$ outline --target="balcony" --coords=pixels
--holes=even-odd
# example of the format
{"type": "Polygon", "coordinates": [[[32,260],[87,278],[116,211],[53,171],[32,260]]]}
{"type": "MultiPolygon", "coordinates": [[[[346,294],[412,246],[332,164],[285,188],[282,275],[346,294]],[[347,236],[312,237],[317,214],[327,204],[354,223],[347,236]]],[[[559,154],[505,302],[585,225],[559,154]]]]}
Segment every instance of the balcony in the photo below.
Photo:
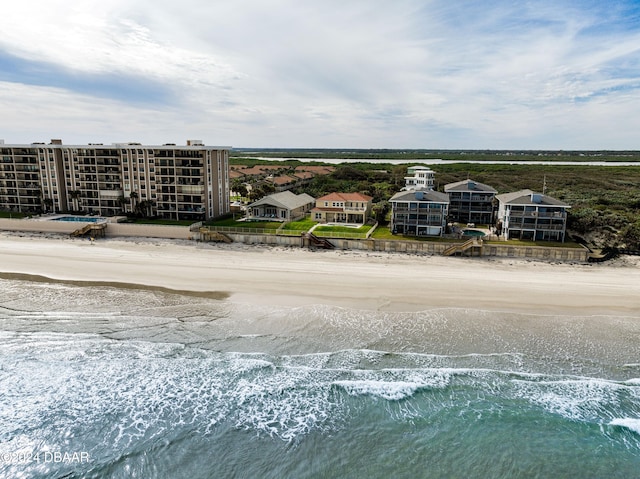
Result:
{"type": "Polygon", "coordinates": [[[123,190],[115,189],[102,189],[98,191],[101,198],[110,199],[119,198],[124,196],[123,190]]]}
{"type": "Polygon", "coordinates": [[[178,193],[190,195],[199,195],[203,194],[205,190],[204,185],[182,185],[178,186],[178,193]]]}
{"type": "Polygon", "coordinates": [[[345,207],[344,206],[343,211],[348,212],[352,212],[363,213],[366,211],[366,207],[345,207]]]}
{"type": "Polygon", "coordinates": [[[566,211],[550,212],[541,212],[531,211],[527,212],[517,211],[511,211],[506,214],[510,218],[566,218],[567,214],[566,211]]]}

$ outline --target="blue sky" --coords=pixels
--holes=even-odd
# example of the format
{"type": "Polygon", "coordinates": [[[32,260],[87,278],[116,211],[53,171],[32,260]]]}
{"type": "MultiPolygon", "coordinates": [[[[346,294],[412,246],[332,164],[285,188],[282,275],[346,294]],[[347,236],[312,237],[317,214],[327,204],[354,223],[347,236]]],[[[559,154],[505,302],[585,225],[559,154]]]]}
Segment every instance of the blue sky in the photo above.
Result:
{"type": "Polygon", "coordinates": [[[243,147],[507,149],[640,149],[640,1],[556,1],[270,0],[23,0],[3,6],[3,30],[0,42],[0,137],[10,144],[62,138],[67,143],[136,141],[153,144],[201,139],[207,144],[243,147]]]}

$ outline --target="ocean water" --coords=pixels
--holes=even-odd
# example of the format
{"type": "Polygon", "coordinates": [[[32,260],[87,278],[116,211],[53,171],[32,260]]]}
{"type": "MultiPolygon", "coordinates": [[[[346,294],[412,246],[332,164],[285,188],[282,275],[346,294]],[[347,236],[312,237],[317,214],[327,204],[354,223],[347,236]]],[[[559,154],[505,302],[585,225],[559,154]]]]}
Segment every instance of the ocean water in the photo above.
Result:
{"type": "Polygon", "coordinates": [[[640,474],[640,319],[631,317],[576,317],[428,308],[428,298],[423,312],[395,313],[339,308],[319,304],[293,308],[233,303],[230,299],[178,294],[157,290],[0,279],[0,478],[639,478],[640,474]]]}

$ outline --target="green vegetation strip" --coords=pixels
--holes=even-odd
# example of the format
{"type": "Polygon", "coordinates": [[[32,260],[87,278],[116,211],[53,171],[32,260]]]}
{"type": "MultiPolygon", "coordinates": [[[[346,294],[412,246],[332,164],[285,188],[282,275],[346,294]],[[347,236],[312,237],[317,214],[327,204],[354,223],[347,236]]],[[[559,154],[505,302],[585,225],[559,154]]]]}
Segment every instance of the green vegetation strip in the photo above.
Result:
{"type": "Polygon", "coordinates": [[[27,215],[23,213],[13,212],[0,211],[0,218],[19,219],[26,217],[27,215]]]}

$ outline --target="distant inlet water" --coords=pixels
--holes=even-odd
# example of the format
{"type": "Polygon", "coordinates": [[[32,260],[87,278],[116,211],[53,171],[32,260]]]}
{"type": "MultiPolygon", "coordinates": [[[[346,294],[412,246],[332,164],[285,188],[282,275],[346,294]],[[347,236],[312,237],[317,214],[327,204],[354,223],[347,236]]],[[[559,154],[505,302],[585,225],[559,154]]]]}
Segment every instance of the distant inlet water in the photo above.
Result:
{"type": "Polygon", "coordinates": [[[456,163],[474,163],[490,165],[536,165],[559,166],[571,166],[575,165],[584,166],[640,166],[640,162],[636,161],[560,161],[538,160],[445,160],[438,158],[408,159],[404,160],[396,158],[279,158],[260,156],[253,156],[252,158],[257,160],[278,161],[298,161],[307,162],[330,163],[336,165],[343,163],[389,163],[400,165],[407,163],[419,163],[425,165],[452,165],[456,163]]]}
{"type": "Polygon", "coordinates": [[[400,165],[405,164],[443,165],[461,163],[484,164],[532,165],[559,166],[609,166],[613,167],[640,166],[640,162],[618,161],[561,161],[539,160],[472,160],[474,159],[465,160],[421,159],[386,159],[382,158],[360,159],[318,158],[295,158],[273,157],[251,157],[255,159],[273,161],[289,161],[294,160],[304,162],[320,162],[333,164],[350,163],[387,163],[400,165]]]}
{"type": "Polygon", "coordinates": [[[307,162],[330,163],[336,165],[343,163],[390,163],[400,165],[407,163],[419,163],[425,165],[452,165],[456,163],[474,163],[490,165],[535,165],[560,166],[640,166],[640,162],[636,161],[578,161],[520,160],[443,160],[439,158],[408,159],[402,160],[395,158],[287,158],[270,158],[262,156],[255,156],[251,158],[258,160],[277,161],[289,161],[293,160],[298,161],[307,162]]]}

